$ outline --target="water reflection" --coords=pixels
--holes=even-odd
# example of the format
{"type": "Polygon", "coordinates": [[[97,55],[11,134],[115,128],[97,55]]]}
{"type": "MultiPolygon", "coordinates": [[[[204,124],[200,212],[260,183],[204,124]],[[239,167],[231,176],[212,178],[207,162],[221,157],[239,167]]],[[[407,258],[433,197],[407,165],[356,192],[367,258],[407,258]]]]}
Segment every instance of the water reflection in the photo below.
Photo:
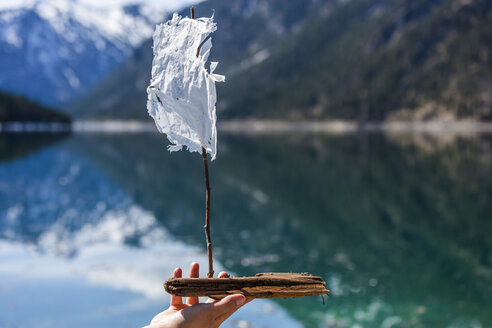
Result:
{"type": "MultiPolygon", "coordinates": [[[[162,283],[171,273],[175,266],[187,267],[192,261],[198,261],[204,268],[206,261],[204,252],[175,238],[157,221],[152,213],[141,208],[103,172],[82,156],[63,144],[29,155],[23,159],[0,165],[0,306],[7,311],[0,311],[0,327],[34,326],[41,327],[107,327],[111,325],[121,327],[137,327],[145,325],[157,313],[167,306],[169,299],[162,289],[162,283]]],[[[300,326],[280,308],[271,302],[263,301],[252,304],[229,320],[225,327],[236,327],[247,322],[263,327],[269,323],[278,322],[287,327],[300,326]]],[[[218,261],[217,270],[223,268],[218,261]]]]}
{"type": "MultiPolygon", "coordinates": [[[[227,137],[221,142],[218,159],[211,166],[213,198],[212,230],[216,259],[228,270],[242,276],[264,271],[306,271],[325,276],[334,294],[323,307],[319,297],[275,302],[306,327],[398,327],[417,326],[487,327],[492,325],[488,310],[492,304],[492,241],[488,236],[492,218],[491,137],[451,139],[367,134],[331,137],[318,135],[251,137],[227,137]]],[[[25,161],[7,163],[0,166],[1,228],[3,238],[15,242],[29,240],[31,244],[64,256],[74,256],[80,242],[84,241],[90,258],[99,258],[91,246],[116,240],[136,253],[123,262],[114,261],[107,264],[105,277],[94,263],[90,264],[100,279],[112,280],[112,270],[122,271],[136,263],[146,272],[158,273],[153,277],[127,276],[122,285],[160,283],[164,273],[180,258],[204,257],[202,162],[196,154],[165,152],[163,137],[151,134],[131,135],[77,135],[62,145],[44,150],[25,161]],[[176,258],[166,254],[176,246],[176,258]],[[44,175],[37,169],[40,165],[49,171],[44,175]],[[135,218],[133,223],[126,222],[127,217],[135,218]],[[143,258],[148,259],[149,267],[142,263],[143,258]],[[169,268],[154,264],[166,262],[169,268]]],[[[277,327],[274,320],[262,322],[264,327],[277,327]]],[[[279,314],[278,318],[295,325],[295,321],[279,314]]],[[[117,254],[109,252],[104,258],[118,258],[117,254]]]]}
{"type": "Polygon", "coordinates": [[[69,133],[8,133],[6,134],[0,134],[0,162],[17,158],[22,158],[30,153],[61,140],[69,136],[69,133]]]}

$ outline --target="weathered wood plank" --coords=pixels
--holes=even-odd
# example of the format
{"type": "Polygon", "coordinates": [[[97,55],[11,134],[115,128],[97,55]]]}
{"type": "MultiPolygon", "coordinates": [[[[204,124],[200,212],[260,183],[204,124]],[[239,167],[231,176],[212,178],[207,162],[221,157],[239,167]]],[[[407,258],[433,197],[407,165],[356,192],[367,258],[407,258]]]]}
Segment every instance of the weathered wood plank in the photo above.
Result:
{"type": "Polygon", "coordinates": [[[247,297],[256,298],[285,298],[324,295],[329,295],[329,290],[326,289],[326,284],[321,277],[312,276],[308,274],[290,273],[261,273],[253,277],[221,278],[171,278],[164,283],[164,288],[168,293],[184,297],[195,297],[208,296],[216,299],[220,299],[228,295],[235,294],[242,294],[247,297]]]}

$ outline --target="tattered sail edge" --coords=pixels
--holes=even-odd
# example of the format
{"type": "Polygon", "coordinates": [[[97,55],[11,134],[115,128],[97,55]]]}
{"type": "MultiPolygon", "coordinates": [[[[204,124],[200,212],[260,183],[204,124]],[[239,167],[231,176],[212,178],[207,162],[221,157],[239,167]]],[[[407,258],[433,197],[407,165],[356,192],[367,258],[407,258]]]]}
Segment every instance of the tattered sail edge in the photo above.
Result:
{"type": "MultiPolygon", "coordinates": [[[[196,152],[201,153],[202,146],[211,156],[212,160],[216,159],[217,140],[215,106],[212,112],[208,111],[207,114],[212,124],[211,137],[212,144],[207,145],[206,141],[201,138],[200,135],[197,135],[198,143],[193,139],[173,132],[171,127],[164,128],[160,123],[161,121],[161,117],[167,110],[165,105],[159,98],[157,89],[149,86],[148,89],[149,96],[148,105],[148,114],[154,119],[157,128],[159,132],[165,134],[168,140],[172,144],[167,147],[168,151],[173,152],[182,150],[183,148],[191,152],[196,152]]],[[[173,115],[183,122],[187,121],[181,117],[178,112],[172,112],[173,115]]]]}
{"type": "Polygon", "coordinates": [[[220,62],[210,62],[210,77],[214,79],[212,80],[215,82],[225,82],[226,78],[225,75],[222,75],[214,73],[214,72],[217,67],[219,63],[220,62]]]}
{"type": "Polygon", "coordinates": [[[167,149],[169,152],[173,152],[180,151],[183,149],[183,145],[168,145],[167,149]]]}
{"type": "MultiPolygon", "coordinates": [[[[211,36],[217,29],[217,23],[213,20],[215,11],[214,11],[211,17],[201,17],[196,19],[192,19],[188,17],[183,18],[183,20],[192,20],[196,22],[205,23],[207,32],[200,35],[200,41],[197,48],[201,49],[198,53],[197,58],[204,57],[208,50],[212,48],[211,40],[211,36]],[[210,40],[210,44],[208,44],[209,42],[210,40]]],[[[206,57],[205,60],[206,63],[206,57]]]]}
{"type": "MultiPolygon", "coordinates": [[[[167,150],[170,152],[180,151],[184,148],[190,152],[196,152],[201,153],[201,148],[204,147],[211,156],[214,160],[216,156],[216,136],[216,129],[212,129],[212,138],[215,142],[215,146],[214,148],[207,146],[199,136],[200,143],[198,143],[194,140],[175,133],[169,128],[164,128],[159,124],[155,124],[159,132],[165,134],[171,145],[168,145],[167,150]]],[[[166,106],[160,101],[155,88],[149,86],[148,91],[150,95],[148,110],[149,115],[156,121],[160,121],[160,115],[159,110],[166,111],[166,106]],[[152,101],[161,105],[152,104],[152,101]]],[[[180,120],[185,121],[176,111],[172,114],[180,118],[180,120]]],[[[212,121],[215,128],[216,119],[212,119],[212,121]]]]}

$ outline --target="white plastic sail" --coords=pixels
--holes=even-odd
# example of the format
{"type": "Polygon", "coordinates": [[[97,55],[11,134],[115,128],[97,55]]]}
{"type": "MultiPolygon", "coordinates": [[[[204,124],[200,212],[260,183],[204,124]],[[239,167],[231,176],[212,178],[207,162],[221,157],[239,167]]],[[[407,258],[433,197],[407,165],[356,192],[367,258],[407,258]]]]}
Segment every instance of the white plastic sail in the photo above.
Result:
{"type": "Polygon", "coordinates": [[[215,82],[225,81],[225,77],[213,73],[218,63],[214,62],[210,63],[210,73],[205,67],[212,45],[209,35],[216,30],[216,25],[213,21],[213,17],[193,19],[187,17],[183,18],[175,13],[170,21],[157,26],[153,36],[154,45],[153,50],[154,54],[151,83],[147,90],[148,96],[147,108],[149,113],[153,118],[159,131],[166,134],[169,140],[174,145],[168,146],[170,151],[181,150],[184,145],[191,152],[201,152],[203,147],[215,160],[217,144],[216,119],[216,95],[215,82]],[[199,56],[197,58],[197,50],[200,46],[199,56]]]}

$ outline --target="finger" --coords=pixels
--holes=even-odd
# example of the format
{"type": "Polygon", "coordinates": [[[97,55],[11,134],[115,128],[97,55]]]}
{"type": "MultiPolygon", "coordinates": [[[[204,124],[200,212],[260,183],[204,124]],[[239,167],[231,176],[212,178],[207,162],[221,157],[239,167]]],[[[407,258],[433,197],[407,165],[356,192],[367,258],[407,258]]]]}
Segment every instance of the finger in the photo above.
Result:
{"type": "Polygon", "coordinates": [[[223,271],[219,273],[218,277],[221,278],[228,278],[231,276],[227,274],[227,273],[223,271]]]}
{"type": "Polygon", "coordinates": [[[233,294],[235,295],[230,295],[219,301],[213,304],[216,312],[216,323],[220,324],[230,316],[243,305],[245,304],[246,300],[245,296],[238,294],[233,294]]]}
{"type": "MultiPolygon", "coordinates": [[[[182,301],[182,297],[174,295],[171,294],[171,306],[179,306],[183,305],[182,301]]],[[[173,278],[181,278],[182,276],[182,272],[181,268],[176,268],[173,273],[173,278]]]]}
{"type": "MultiPolygon", "coordinates": [[[[198,278],[199,276],[199,264],[195,262],[192,262],[190,266],[190,278],[198,278]]],[[[187,302],[187,304],[192,305],[198,304],[199,302],[198,297],[188,297],[187,302]]]]}

